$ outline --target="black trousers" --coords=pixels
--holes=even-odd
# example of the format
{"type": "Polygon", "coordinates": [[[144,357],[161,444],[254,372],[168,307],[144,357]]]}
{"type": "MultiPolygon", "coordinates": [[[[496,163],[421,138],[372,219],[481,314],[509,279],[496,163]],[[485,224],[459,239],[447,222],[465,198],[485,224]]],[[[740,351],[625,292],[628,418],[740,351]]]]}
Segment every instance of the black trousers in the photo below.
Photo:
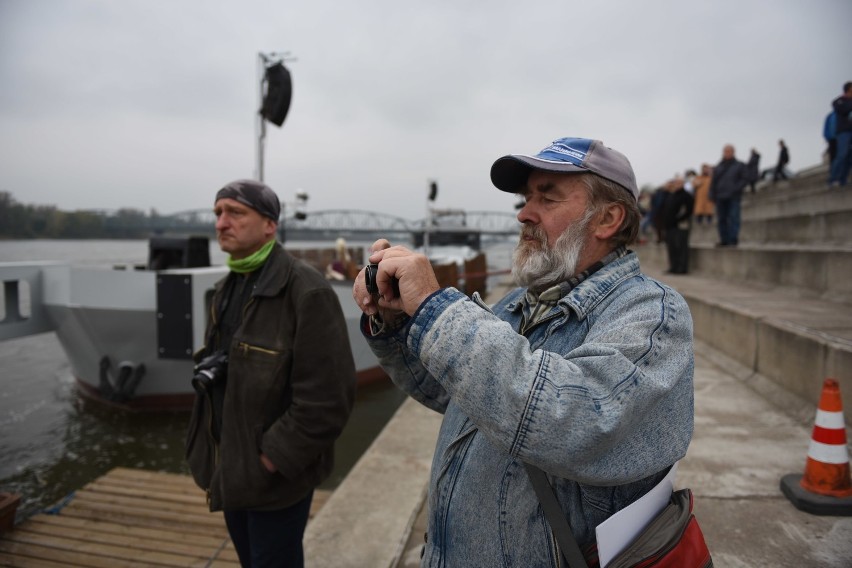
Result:
{"type": "Polygon", "coordinates": [[[689,247],[688,243],[689,239],[689,229],[680,229],[676,227],[666,228],[665,234],[669,263],[669,272],[677,274],[686,274],[688,270],[689,247]]]}
{"type": "Polygon", "coordinates": [[[313,491],[307,497],[288,508],[274,511],[225,511],[224,515],[227,527],[241,564],[245,568],[302,568],[304,564],[302,540],[309,515],[313,491]]]}

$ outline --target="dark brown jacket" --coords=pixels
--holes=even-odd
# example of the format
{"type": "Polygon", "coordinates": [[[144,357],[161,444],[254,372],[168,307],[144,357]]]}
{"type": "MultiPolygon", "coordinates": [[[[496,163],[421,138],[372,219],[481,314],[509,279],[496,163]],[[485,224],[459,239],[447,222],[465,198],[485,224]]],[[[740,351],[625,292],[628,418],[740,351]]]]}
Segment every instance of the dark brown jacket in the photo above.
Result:
{"type": "MultiPolygon", "coordinates": [[[[291,256],[278,244],[265,263],[229,349],[228,377],[223,406],[221,442],[217,444],[211,435],[212,413],[209,398],[197,395],[186,441],[187,460],[196,483],[208,492],[211,510],[277,510],[297,502],[329,476],[333,465],[333,444],[347,422],[354,401],[355,369],[345,322],[337,295],[319,272],[291,256]],[[270,474],[259,459],[264,452],[279,470],[270,474]]],[[[216,344],[216,313],[223,294],[224,279],[217,283],[208,324],[207,347],[196,355],[197,361],[216,344]]]]}

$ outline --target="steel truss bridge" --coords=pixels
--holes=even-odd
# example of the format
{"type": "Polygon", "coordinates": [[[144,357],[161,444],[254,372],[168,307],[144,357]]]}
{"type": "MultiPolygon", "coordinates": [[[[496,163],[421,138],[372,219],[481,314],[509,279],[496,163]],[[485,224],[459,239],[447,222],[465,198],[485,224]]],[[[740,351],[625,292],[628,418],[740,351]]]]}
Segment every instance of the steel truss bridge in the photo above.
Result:
{"type": "MultiPolygon", "coordinates": [[[[426,219],[410,220],[398,216],[372,211],[344,209],[309,211],[303,220],[288,215],[278,223],[287,240],[323,240],[341,238],[372,239],[384,236],[398,237],[422,231],[427,223],[426,219]]],[[[452,229],[466,229],[480,232],[484,236],[513,236],[518,234],[520,226],[515,213],[508,212],[443,210],[433,214],[431,230],[452,229]]],[[[210,209],[198,209],[147,219],[151,223],[150,230],[156,232],[214,234],[216,218],[210,209]]]]}

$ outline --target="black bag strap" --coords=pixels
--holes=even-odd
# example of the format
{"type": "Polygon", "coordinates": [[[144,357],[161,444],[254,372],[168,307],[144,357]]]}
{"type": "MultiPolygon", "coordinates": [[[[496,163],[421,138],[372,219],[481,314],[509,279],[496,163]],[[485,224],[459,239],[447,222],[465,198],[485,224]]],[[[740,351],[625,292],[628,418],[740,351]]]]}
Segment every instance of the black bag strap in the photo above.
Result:
{"type": "Polygon", "coordinates": [[[569,525],[548,481],[545,473],[540,469],[528,463],[524,463],[526,470],[550,527],[564,558],[568,564],[569,568],[589,568],[569,525]]]}

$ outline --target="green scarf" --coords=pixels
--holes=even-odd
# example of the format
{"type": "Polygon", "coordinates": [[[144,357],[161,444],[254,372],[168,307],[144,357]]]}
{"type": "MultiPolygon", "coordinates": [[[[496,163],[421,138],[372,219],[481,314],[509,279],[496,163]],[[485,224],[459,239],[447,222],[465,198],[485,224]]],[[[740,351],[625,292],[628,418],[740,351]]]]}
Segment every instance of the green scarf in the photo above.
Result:
{"type": "Polygon", "coordinates": [[[242,274],[249,273],[254,271],[264,264],[273,248],[276,243],[276,239],[272,239],[254,253],[244,258],[236,260],[229,256],[226,263],[231,271],[242,274]]]}

